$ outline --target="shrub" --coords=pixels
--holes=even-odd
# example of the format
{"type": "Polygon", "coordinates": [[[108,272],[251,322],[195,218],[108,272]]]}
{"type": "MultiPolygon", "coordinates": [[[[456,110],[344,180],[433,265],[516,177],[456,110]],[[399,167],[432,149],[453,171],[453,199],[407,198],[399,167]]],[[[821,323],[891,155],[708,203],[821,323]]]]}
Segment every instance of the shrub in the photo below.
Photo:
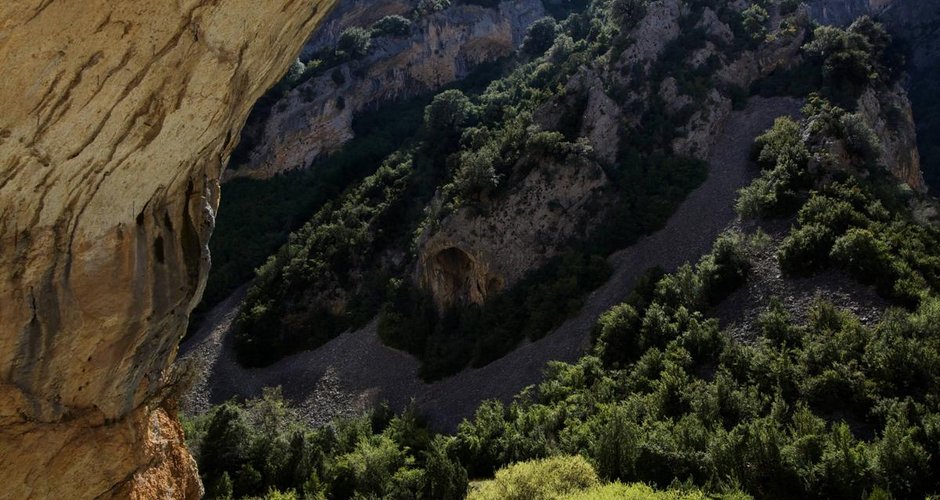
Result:
{"type": "Polygon", "coordinates": [[[804,46],[804,50],[821,65],[824,82],[826,86],[824,90],[829,96],[842,102],[849,102],[870,84],[890,78],[894,74],[893,63],[885,56],[892,39],[882,27],[867,17],[858,18],[847,30],[831,26],[821,26],[816,28],[812,41],[804,46]]]}
{"type": "Polygon", "coordinates": [[[770,17],[766,9],[758,3],[755,3],[742,12],[743,18],[743,25],[747,33],[750,37],[752,41],[759,42],[765,39],[767,32],[766,25],[770,17]]]}
{"type": "Polygon", "coordinates": [[[459,90],[451,89],[436,95],[425,110],[424,119],[425,130],[429,133],[431,141],[444,139],[451,143],[456,141],[464,127],[475,112],[472,104],[465,94],[459,90]]]}
{"type": "Polygon", "coordinates": [[[635,27],[646,15],[648,8],[648,0],[613,0],[610,9],[612,19],[620,25],[621,29],[625,30],[629,30],[635,27]]]}
{"type": "Polygon", "coordinates": [[[696,271],[701,276],[703,300],[710,305],[715,305],[719,303],[745,282],[751,267],[750,259],[746,250],[744,237],[739,233],[730,232],[722,234],[715,242],[712,251],[700,261],[696,271]]]}
{"type": "Polygon", "coordinates": [[[415,17],[422,17],[442,10],[450,6],[452,0],[419,0],[419,1],[415,9],[415,17]]]}
{"type": "Polygon", "coordinates": [[[500,179],[496,168],[501,160],[499,152],[494,143],[488,143],[481,148],[470,151],[465,151],[460,154],[459,166],[454,177],[454,185],[458,192],[461,200],[470,201],[478,200],[498,187],[500,179]]]}
{"type": "Polygon", "coordinates": [[[783,156],[794,156],[797,160],[802,161],[808,157],[809,153],[802,139],[802,132],[800,124],[789,117],[778,117],[771,129],[755,139],[753,150],[755,154],[755,158],[762,169],[769,170],[775,168],[783,156]]]}
{"type": "Polygon", "coordinates": [[[851,229],[835,241],[831,251],[831,256],[835,262],[850,272],[862,281],[878,285],[886,291],[890,293],[897,278],[887,245],[876,237],[874,233],[866,229],[851,229]]]}
{"type": "Polygon", "coordinates": [[[398,15],[386,16],[372,24],[372,36],[394,36],[399,37],[409,35],[411,31],[412,22],[406,18],[398,15]]]}
{"type": "Polygon", "coordinates": [[[449,500],[461,500],[466,496],[468,486],[467,472],[458,461],[454,460],[448,453],[447,448],[450,440],[442,436],[436,436],[425,455],[426,483],[424,489],[425,497],[430,499],[449,500]]]}
{"type": "Polygon", "coordinates": [[[735,210],[737,214],[743,218],[751,219],[773,214],[773,209],[777,204],[776,190],[773,184],[769,179],[761,177],[757,179],[747,186],[739,190],[737,198],[735,202],[735,210]]]}
{"type": "Polygon", "coordinates": [[[540,56],[554,44],[558,31],[558,25],[554,18],[550,17],[545,17],[538,20],[531,25],[528,30],[521,49],[527,54],[534,56],[540,56]]]}
{"type": "Polygon", "coordinates": [[[925,481],[930,475],[928,468],[929,455],[915,437],[919,433],[919,429],[910,425],[905,417],[895,415],[890,418],[880,439],[874,446],[874,463],[875,473],[881,485],[893,493],[904,496],[913,497],[919,492],[924,491],[925,481]]]}
{"type": "Polygon", "coordinates": [[[620,304],[613,307],[600,316],[596,325],[597,335],[597,348],[599,356],[609,365],[619,361],[634,359],[641,353],[639,338],[640,317],[635,308],[627,304],[620,304]]]}
{"type": "Polygon", "coordinates": [[[671,489],[662,491],[656,490],[645,484],[625,484],[617,482],[594,487],[578,492],[564,496],[562,500],[616,500],[620,499],[639,500],[705,500],[709,498],[722,498],[728,500],[747,500],[749,496],[742,493],[730,493],[715,497],[711,495],[706,495],[703,491],[692,488],[671,489]]]}
{"type": "Polygon", "coordinates": [[[880,140],[874,132],[867,124],[862,116],[858,114],[844,114],[840,120],[841,132],[847,151],[858,158],[862,164],[871,167],[875,167],[879,163],[884,152],[880,140]]]}
{"type": "Polygon", "coordinates": [[[594,448],[591,453],[601,476],[609,480],[630,478],[635,477],[637,465],[641,451],[639,446],[641,429],[624,407],[618,406],[608,409],[600,415],[597,432],[597,437],[594,441],[594,448]]]}
{"type": "Polygon", "coordinates": [[[579,456],[562,456],[535,461],[518,463],[497,471],[494,479],[480,484],[469,492],[468,500],[550,500],[600,484],[595,471],[585,459],[579,456]]]}
{"type": "Polygon", "coordinates": [[[783,271],[790,274],[807,274],[822,268],[829,261],[829,257],[835,238],[830,228],[817,224],[809,224],[792,231],[783,241],[777,253],[778,260],[783,271]]]}
{"type": "Polygon", "coordinates": [[[351,59],[356,59],[366,55],[371,47],[371,34],[368,30],[358,27],[350,27],[343,31],[337,41],[337,52],[343,57],[351,59]]]}

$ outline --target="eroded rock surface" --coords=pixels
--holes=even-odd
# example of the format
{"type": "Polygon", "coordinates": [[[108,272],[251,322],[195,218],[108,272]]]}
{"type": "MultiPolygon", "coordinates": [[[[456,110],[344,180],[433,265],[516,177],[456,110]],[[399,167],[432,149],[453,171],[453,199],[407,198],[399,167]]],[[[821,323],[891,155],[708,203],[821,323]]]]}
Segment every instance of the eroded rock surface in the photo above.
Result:
{"type": "Polygon", "coordinates": [[[386,16],[395,15],[408,16],[419,5],[419,0],[338,0],[336,6],[317,28],[315,32],[306,43],[301,53],[301,59],[310,58],[319,50],[334,48],[342,32],[349,27],[369,28],[372,24],[386,16]]]}
{"type": "Polygon", "coordinates": [[[373,41],[374,46],[370,54],[362,59],[342,64],[302,84],[278,102],[253,141],[258,145],[249,154],[248,161],[227,171],[226,179],[237,177],[266,178],[285,171],[308,167],[318,156],[335,151],[355,136],[352,127],[354,114],[378,104],[435,90],[467,76],[477,65],[510,55],[523,41],[527,28],[545,13],[540,0],[513,0],[501,2],[496,8],[459,4],[416,21],[412,35],[407,37],[381,37],[373,41]]]}
{"type": "MultiPolygon", "coordinates": [[[[506,195],[478,205],[461,207],[428,230],[419,241],[415,280],[431,294],[439,308],[462,303],[482,304],[488,295],[517,283],[527,272],[537,269],[562,252],[571,241],[584,238],[604,218],[614,199],[613,186],[602,168],[617,162],[626,127],[644,128],[643,120],[656,96],[665,103],[663,112],[671,118],[682,115],[688,106],[698,110],[682,120],[671,146],[674,153],[706,160],[732,113],[732,99],[715,88],[699,98],[683,94],[675,78],[667,77],[654,85],[648,71],[659,63],[669,44],[679,38],[683,9],[679,0],[655,0],[630,34],[631,42],[612,64],[583,65],[566,83],[565,91],[541,104],[533,113],[533,121],[540,130],[561,130],[568,110],[576,109],[580,119],[576,134],[590,150],[585,158],[570,158],[560,162],[542,158],[534,159],[539,168],[526,169],[532,158],[521,158],[513,172],[520,177],[506,195]]],[[[805,9],[794,14],[794,22],[799,28],[787,33],[777,30],[773,41],[735,55],[709,40],[686,56],[685,64],[692,69],[716,63],[715,77],[727,87],[749,88],[754,81],[792,63],[807,35],[805,9]]],[[[698,23],[716,42],[730,47],[733,37],[732,29],[706,7],[698,23]]]]}
{"type": "Polygon", "coordinates": [[[892,90],[877,93],[868,89],[858,101],[859,112],[881,141],[883,151],[879,162],[887,167],[893,175],[916,191],[922,192],[926,191],[926,185],[921,167],[920,155],[917,146],[917,135],[911,105],[906,92],[897,84],[892,90]]]}
{"type": "Polygon", "coordinates": [[[184,448],[172,401],[176,375],[170,370],[177,344],[204,284],[209,257],[207,247],[218,202],[218,179],[252,103],[280,76],[315,25],[326,15],[334,0],[236,0],[157,2],[19,0],[0,4],[0,56],[5,68],[0,90],[0,276],[0,481],[8,498],[195,497],[201,492],[193,461],[184,448]]]}

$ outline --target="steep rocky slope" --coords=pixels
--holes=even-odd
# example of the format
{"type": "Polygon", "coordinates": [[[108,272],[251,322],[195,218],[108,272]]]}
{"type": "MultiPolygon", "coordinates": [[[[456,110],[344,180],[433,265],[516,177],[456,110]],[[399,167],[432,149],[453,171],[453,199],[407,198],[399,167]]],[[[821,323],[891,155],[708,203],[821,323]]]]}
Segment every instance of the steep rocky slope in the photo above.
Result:
{"type": "MultiPolygon", "coordinates": [[[[923,175],[927,179],[923,186],[930,184],[935,190],[940,184],[940,110],[934,98],[940,73],[940,2],[928,0],[816,0],[809,3],[811,15],[817,22],[845,25],[861,15],[871,15],[883,22],[893,35],[903,43],[907,53],[910,75],[905,85],[911,97],[918,138],[919,154],[924,160],[923,175]]],[[[902,107],[904,113],[909,113],[910,106],[902,107]]]]}
{"type": "Polygon", "coordinates": [[[203,286],[209,260],[206,246],[218,201],[218,178],[252,103],[277,79],[309,33],[331,8],[333,0],[278,0],[259,3],[247,0],[129,3],[25,0],[0,4],[0,57],[6,70],[0,89],[4,109],[0,121],[0,322],[0,479],[9,498],[198,497],[201,491],[194,463],[183,447],[173,404],[176,375],[171,368],[178,341],[203,286]]]}
{"type": "MultiPolygon", "coordinates": [[[[752,50],[732,50],[735,34],[709,7],[691,24],[687,6],[677,0],[662,0],[649,3],[648,12],[629,33],[634,42],[608,63],[586,63],[566,81],[564,92],[539,106],[533,113],[533,120],[542,130],[562,130],[574,109],[577,125],[576,135],[591,149],[587,160],[571,153],[555,166],[552,159],[520,157],[517,169],[528,173],[514,181],[509,195],[487,202],[482,212],[477,205],[466,206],[441,220],[435,230],[427,231],[418,245],[416,280],[431,292],[439,306],[457,303],[483,303],[486,296],[518,282],[520,278],[560,253],[571,240],[584,240],[608,213],[597,208],[613,205],[612,180],[605,175],[604,168],[618,163],[627,135],[639,135],[644,123],[658,112],[675,121],[677,130],[668,147],[676,154],[705,160],[733,109],[728,87],[747,88],[757,79],[791,63],[808,33],[802,26],[752,50]],[[671,57],[680,60],[673,70],[681,77],[689,72],[714,72],[714,87],[692,97],[688,84],[680,88],[674,75],[664,76],[653,69],[668,64],[671,57]],[[702,33],[703,42],[693,50],[678,56],[666,52],[682,42],[683,22],[686,29],[702,33]],[[652,111],[657,99],[663,103],[663,110],[652,111]],[[537,162],[540,166],[527,172],[526,165],[537,162]]],[[[794,22],[803,23],[806,15],[798,12],[794,22]]]]}
{"type": "Polygon", "coordinates": [[[355,27],[368,28],[375,22],[386,16],[395,15],[406,16],[412,12],[418,4],[420,0],[338,0],[336,6],[317,28],[303,47],[300,57],[302,59],[308,59],[312,57],[320,50],[334,48],[342,32],[349,27],[355,27]]]}
{"type": "Polygon", "coordinates": [[[387,158],[374,173],[319,210],[261,269],[247,296],[235,341],[240,360],[248,366],[263,366],[298,350],[315,349],[350,327],[362,326],[378,314],[383,338],[388,344],[417,354],[426,362],[443,360],[421,372],[428,379],[451,375],[468,366],[480,367],[514,349],[526,337],[537,339],[577,312],[582,297],[604,282],[604,257],[661,227],[684,196],[703,180],[707,155],[733,108],[754,81],[797,63],[809,30],[805,11],[777,12],[748,31],[740,23],[745,5],[719,2],[715,8],[672,0],[658,0],[619,24],[606,15],[607,3],[549,29],[539,54],[527,50],[516,69],[469,96],[455,90],[438,94],[424,113],[425,124],[409,144],[387,158]],[[453,333],[421,311],[435,304],[441,318],[474,313],[473,307],[483,305],[482,320],[452,321],[479,330],[453,333]]]}
{"type": "MultiPolygon", "coordinates": [[[[396,409],[404,408],[413,398],[436,427],[453,431],[462,419],[470,417],[481,401],[494,398],[507,402],[523,387],[537,383],[548,360],[575,361],[582,353],[598,315],[627,296],[647,268],[658,265],[671,270],[686,261],[694,260],[707,250],[713,238],[734,222],[733,200],[738,189],[747,184],[755,173],[748,159],[753,139],[780,116],[798,116],[800,101],[785,98],[765,99],[757,98],[744,110],[733,113],[720,127],[718,139],[709,156],[712,171],[707,181],[686,200],[662,231],[609,258],[615,270],[610,279],[589,298],[579,314],[542,339],[526,345],[487,367],[467,371],[430,385],[417,378],[418,360],[381,344],[374,323],[361,330],[346,333],[316,351],[301,353],[262,369],[246,370],[237,364],[230,338],[242,293],[219,305],[195,336],[184,344],[182,357],[199,365],[193,388],[182,400],[183,411],[192,416],[201,414],[232,397],[258,398],[264,387],[283,386],[285,396],[302,409],[305,420],[321,425],[339,416],[354,416],[386,400],[396,409]]],[[[819,292],[827,293],[825,284],[819,292]]]]}
{"type": "MultiPolygon", "coordinates": [[[[494,9],[475,5],[459,4],[416,20],[409,37],[383,36],[373,40],[370,52],[366,57],[326,69],[279,100],[263,123],[254,125],[255,131],[251,141],[257,146],[249,153],[247,163],[234,165],[226,173],[226,179],[241,176],[264,178],[288,170],[307,167],[317,156],[335,151],[353,137],[352,122],[356,113],[381,103],[437,89],[465,76],[477,65],[509,55],[521,43],[529,25],[545,14],[540,0],[513,0],[499,3],[494,9]]],[[[403,6],[382,2],[366,17],[357,3],[345,4],[350,18],[342,17],[334,21],[337,27],[346,23],[361,24],[378,12],[397,12],[403,6]]],[[[315,37],[313,47],[322,47],[334,34],[329,31],[315,37]]]]}
{"type": "Polygon", "coordinates": [[[813,18],[824,24],[832,24],[847,25],[861,15],[877,15],[897,3],[905,3],[892,0],[812,0],[807,3],[813,18]]]}

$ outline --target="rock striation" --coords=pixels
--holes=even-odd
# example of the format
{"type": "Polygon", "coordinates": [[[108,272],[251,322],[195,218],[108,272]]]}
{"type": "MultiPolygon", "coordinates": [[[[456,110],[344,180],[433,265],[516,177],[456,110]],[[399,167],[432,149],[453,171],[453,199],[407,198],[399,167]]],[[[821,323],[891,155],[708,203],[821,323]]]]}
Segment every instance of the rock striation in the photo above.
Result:
{"type": "Polygon", "coordinates": [[[377,104],[434,90],[467,76],[477,65],[510,55],[521,43],[529,26],[545,14],[540,0],[512,0],[499,3],[495,8],[485,8],[478,5],[460,4],[417,20],[412,34],[406,37],[385,36],[374,40],[370,54],[361,59],[342,64],[302,84],[278,102],[253,141],[257,146],[250,152],[248,161],[227,171],[225,179],[240,177],[267,178],[282,172],[306,167],[319,156],[335,151],[354,136],[352,125],[355,114],[377,104]]]}
{"type": "Polygon", "coordinates": [[[0,3],[0,57],[6,70],[0,89],[0,233],[0,481],[8,498],[195,498],[202,494],[194,462],[185,449],[173,402],[180,374],[171,367],[179,339],[204,285],[209,259],[207,245],[218,201],[218,178],[253,102],[276,81],[314,27],[327,15],[335,0],[182,0],[178,2],[135,2],[22,0],[0,3]]]}

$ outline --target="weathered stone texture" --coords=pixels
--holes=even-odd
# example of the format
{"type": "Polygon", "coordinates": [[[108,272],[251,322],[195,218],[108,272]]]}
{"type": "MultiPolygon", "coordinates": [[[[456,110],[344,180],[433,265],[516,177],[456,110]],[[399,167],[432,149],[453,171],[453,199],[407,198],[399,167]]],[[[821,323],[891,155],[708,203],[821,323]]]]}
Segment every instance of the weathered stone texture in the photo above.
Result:
{"type": "Polygon", "coordinates": [[[201,293],[209,260],[207,245],[218,201],[218,177],[253,101],[279,77],[311,31],[333,5],[333,0],[161,0],[146,2],[15,0],[0,3],[0,60],[5,68],[0,84],[0,333],[0,479],[9,498],[91,498],[99,495],[188,497],[199,493],[194,465],[182,445],[176,420],[163,409],[174,380],[170,368],[190,311],[201,293]],[[133,484],[161,487],[146,477],[153,472],[182,476],[164,492],[134,492],[133,484]]]}

